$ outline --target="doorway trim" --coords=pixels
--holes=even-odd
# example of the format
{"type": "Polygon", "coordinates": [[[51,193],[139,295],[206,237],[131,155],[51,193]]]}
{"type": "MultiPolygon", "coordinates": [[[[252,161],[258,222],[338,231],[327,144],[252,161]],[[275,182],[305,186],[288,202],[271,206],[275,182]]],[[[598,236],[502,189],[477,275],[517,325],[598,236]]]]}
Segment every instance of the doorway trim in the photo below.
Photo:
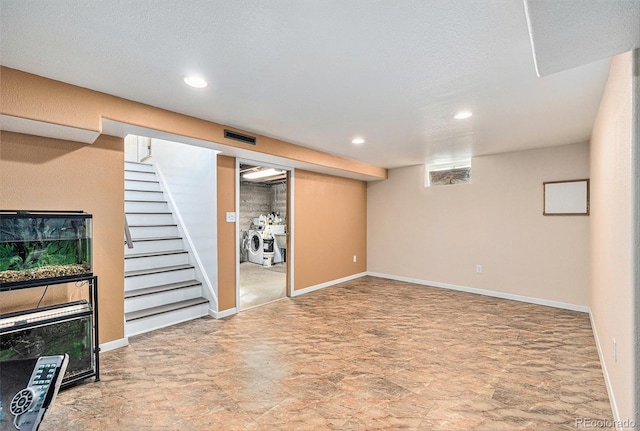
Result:
{"type": "Polygon", "coordinates": [[[294,296],[294,230],[294,210],[295,168],[277,164],[261,162],[262,161],[236,157],[235,174],[235,212],[236,216],[235,229],[235,249],[236,253],[235,264],[235,274],[236,284],[235,288],[236,298],[236,309],[238,313],[242,311],[240,307],[240,248],[242,239],[240,233],[239,219],[240,207],[240,165],[244,163],[257,165],[287,171],[287,209],[288,215],[286,225],[288,248],[286,252],[287,264],[287,273],[286,297],[290,297],[294,296]]]}

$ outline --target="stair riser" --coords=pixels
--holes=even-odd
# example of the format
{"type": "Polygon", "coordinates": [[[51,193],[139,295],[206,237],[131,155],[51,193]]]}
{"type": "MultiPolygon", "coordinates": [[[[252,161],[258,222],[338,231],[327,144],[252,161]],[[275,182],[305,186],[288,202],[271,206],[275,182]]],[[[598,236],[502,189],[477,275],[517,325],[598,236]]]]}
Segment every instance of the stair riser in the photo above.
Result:
{"type": "Polygon", "coordinates": [[[170,224],[174,224],[173,218],[171,214],[127,214],[127,220],[129,225],[155,225],[170,224]]]}
{"type": "Polygon", "coordinates": [[[160,187],[158,182],[136,181],[127,180],[125,183],[125,190],[139,190],[156,191],[160,191],[160,187]]]}
{"type": "Polygon", "coordinates": [[[180,254],[175,254],[156,256],[145,257],[127,258],[125,257],[125,271],[130,271],[146,269],[152,269],[156,268],[186,264],[188,263],[188,253],[178,253],[180,254]]]}
{"type": "Polygon", "coordinates": [[[131,277],[125,277],[125,290],[126,292],[138,289],[173,283],[183,281],[191,280],[195,278],[195,273],[194,269],[185,269],[183,270],[179,270],[160,273],[143,275],[131,277]]]}
{"type": "Polygon", "coordinates": [[[201,297],[201,285],[194,286],[157,293],[134,297],[125,299],[125,313],[142,310],[167,304],[178,302],[184,300],[192,299],[201,297]]]}
{"type": "Polygon", "coordinates": [[[195,306],[157,315],[131,321],[126,323],[125,328],[125,336],[129,337],[135,335],[169,326],[197,318],[206,316],[208,312],[208,304],[200,304],[202,305],[195,306]]]}
{"type": "Polygon", "coordinates": [[[155,238],[170,237],[179,236],[177,226],[131,226],[130,222],[130,229],[131,235],[133,239],[144,238],[155,238]]]}
{"type": "Polygon", "coordinates": [[[154,172],[153,165],[149,164],[132,163],[130,162],[125,161],[125,170],[142,171],[150,172],[154,172]]]}
{"type": "Polygon", "coordinates": [[[168,205],[166,202],[135,202],[125,201],[125,213],[134,212],[150,213],[165,212],[169,212],[168,205]]]}
{"type": "Polygon", "coordinates": [[[183,248],[182,239],[174,239],[170,240],[146,241],[133,241],[134,249],[128,249],[125,245],[125,254],[139,253],[160,252],[166,251],[179,250],[183,248]]]}
{"type": "Polygon", "coordinates": [[[125,190],[125,200],[139,200],[155,202],[158,201],[165,201],[164,197],[162,192],[154,191],[139,191],[125,190]]]}
{"type": "Polygon", "coordinates": [[[125,169],[125,173],[124,177],[125,181],[128,180],[136,180],[153,181],[157,181],[157,177],[155,173],[151,172],[147,172],[127,171],[125,169]]]}

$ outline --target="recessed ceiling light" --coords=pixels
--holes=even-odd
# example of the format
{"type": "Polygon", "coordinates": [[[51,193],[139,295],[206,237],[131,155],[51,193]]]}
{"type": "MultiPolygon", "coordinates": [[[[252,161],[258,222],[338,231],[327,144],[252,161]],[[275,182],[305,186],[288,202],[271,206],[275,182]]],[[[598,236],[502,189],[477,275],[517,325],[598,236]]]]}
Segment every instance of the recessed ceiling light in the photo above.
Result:
{"type": "Polygon", "coordinates": [[[365,142],[364,138],[358,137],[357,137],[352,140],[352,143],[357,145],[362,144],[365,142]]]}
{"type": "Polygon", "coordinates": [[[188,85],[195,88],[203,88],[207,87],[208,83],[202,78],[195,76],[188,76],[184,78],[184,82],[188,85]]]}
{"type": "Polygon", "coordinates": [[[468,111],[463,111],[456,113],[454,116],[455,119],[466,119],[472,116],[473,115],[472,112],[468,111]]]}

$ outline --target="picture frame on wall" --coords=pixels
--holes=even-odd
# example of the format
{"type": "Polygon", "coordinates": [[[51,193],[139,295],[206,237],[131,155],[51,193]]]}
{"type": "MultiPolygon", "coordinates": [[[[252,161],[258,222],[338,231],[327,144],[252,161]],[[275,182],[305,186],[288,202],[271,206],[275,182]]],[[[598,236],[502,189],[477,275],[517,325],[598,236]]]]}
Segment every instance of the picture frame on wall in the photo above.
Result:
{"type": "Polygon", "coordinates": [[[589,179],[578,179],[576,180],[554,181],[543,183],[543,197],[544,201],[543,208],[543,216],[588,216],[590,211],[589,190],[589,179]]]}

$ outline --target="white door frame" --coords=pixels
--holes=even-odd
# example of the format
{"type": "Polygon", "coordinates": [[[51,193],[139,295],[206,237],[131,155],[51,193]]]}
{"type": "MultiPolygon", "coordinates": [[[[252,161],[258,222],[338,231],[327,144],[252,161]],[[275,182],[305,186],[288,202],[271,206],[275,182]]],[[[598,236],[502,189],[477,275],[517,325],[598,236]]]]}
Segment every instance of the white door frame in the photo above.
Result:
{"type": "Polygon", "coordinates": [[[235,231],[236,247],[235,270],[236,280],[236,309],[238,313],[241,311],[240,306],[240,248],[242,239],[240,235],[239,217],[240,191],[240,164],[252,164],[287,171],[289,172],[289,180],[287,183],[287,195],[289,196],[287,204],[289,211],[289,218],[287,221],[287,234],[289,237],[289,248],[286,252],[287,265],[287,269],[289,276],[289,284],[290,288],[287,296],[294,297],[294,231],[294,197],[295,169],[291,167],[270,163],[265,163],[255,160],[240,158],[236,158],[235,175],[235,206],[236,222],[235,231]]]}

